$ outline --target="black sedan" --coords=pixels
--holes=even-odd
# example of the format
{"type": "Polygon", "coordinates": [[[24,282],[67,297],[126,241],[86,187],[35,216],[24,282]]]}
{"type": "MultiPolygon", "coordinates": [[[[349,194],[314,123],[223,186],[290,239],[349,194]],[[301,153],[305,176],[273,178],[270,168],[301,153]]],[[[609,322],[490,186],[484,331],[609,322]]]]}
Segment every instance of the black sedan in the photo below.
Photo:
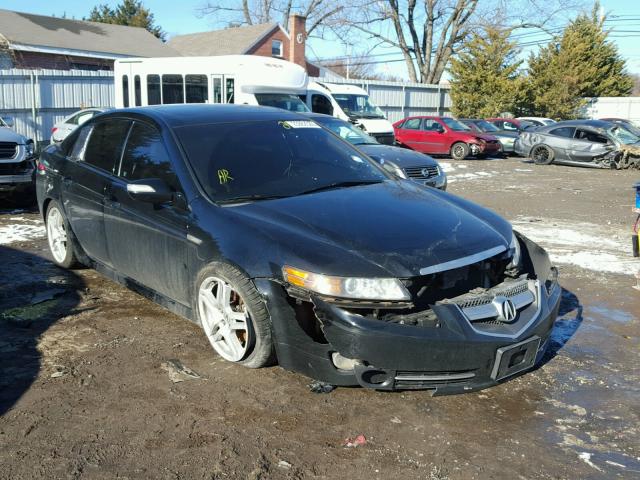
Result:
{"type": "Polygon", "coordinates": [[[600,168],[619,168],[640,167],[640,137],[631,130],[620,124],[598,120],[575,120],[559,122],[545,127],[540,127],[534,130],[522,132],[515,145],[516,153],[523,156],[528,156],[537,164],[549,164],[553,163],[600,168]]]}
{"type": "Polygon", "coordinates": [[[348,143],[300,115],[272,108],[231,105],[176,105],[114,111],[89,120],[60,144],[46,148],[37,180],[38,203],[44,217],[52,256],[58,266],[88,265],[201,325],[215,352],[225,359],[254,369],[278,362],[281,366],[335,385],[359,385],[380,389],[428,389],[437,394],[465,392],[487,387],[532,368],[545,352],[560,301],[557,272],[542,249],[516,232],[498,215],[464,199],[416,183],[397,179],[348,143]]]}
{"type": "Polygon", "coordinates": [[[328,129],[341,138],[349,142],[396,176],[410,179],[421,184],[446,190],[447,182],[446,174],[438,162],[431,157],[416,151],[394,146],[381,144],[373,137],[367,134],[363,130],[348,122],[328,115],[320,114],[307,114],[306,116],[328,129]]]}

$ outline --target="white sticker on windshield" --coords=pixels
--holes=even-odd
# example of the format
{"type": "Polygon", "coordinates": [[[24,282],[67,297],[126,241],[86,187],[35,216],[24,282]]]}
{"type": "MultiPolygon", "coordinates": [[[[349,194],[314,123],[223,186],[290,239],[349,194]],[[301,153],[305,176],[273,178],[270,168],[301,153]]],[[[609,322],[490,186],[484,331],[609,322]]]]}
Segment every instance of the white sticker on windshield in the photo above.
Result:
{"type": "Polygon", "coordinates": [[[302,120],[292,120],[288,121],[280,121],[279,123],[282,127],[286,129],[293,128],[321,128],[319,125],[312,121],[302,120]]]}
{"type": "Polygon", "coordinates": [[[352,155],[351,157],[355,162],[362,163],[364,162],[363,159],[355,155],[352,155]]]}

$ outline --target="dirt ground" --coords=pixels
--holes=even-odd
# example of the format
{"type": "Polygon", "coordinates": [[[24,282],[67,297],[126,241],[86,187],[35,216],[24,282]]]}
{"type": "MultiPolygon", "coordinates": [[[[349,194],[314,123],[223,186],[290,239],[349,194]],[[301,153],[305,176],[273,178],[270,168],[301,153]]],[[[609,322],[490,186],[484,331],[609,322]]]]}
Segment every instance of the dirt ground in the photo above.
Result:
{"type": "Polygon", "coordinates": [[[215,355],[199,328],[90,270],[63,271],[50,264],[43,227],[35,211],[3,203],[0,226],[0,479],[68,478],[247,479],[471,479],[563,479],[640,478],[640,291],[632,289],[640,262],[631,258],[632,188],[640,173],[553,166],[535,166],[517,159],[455,162],[441,159],[450,176],[450,191],[488,206],[514,222],[515,227],[547,248],[560,269],[564,298],[546,363],[535,371],[494,388],[471,394],[431,398],[427,392],[384,393],[356,388],[341,388],[325,395],[310,392],[308,378],[276,367],[254,371],[226,363],[215,355]],[[345,438],[365,435],[365,444],[346,449],[345,438]]]}

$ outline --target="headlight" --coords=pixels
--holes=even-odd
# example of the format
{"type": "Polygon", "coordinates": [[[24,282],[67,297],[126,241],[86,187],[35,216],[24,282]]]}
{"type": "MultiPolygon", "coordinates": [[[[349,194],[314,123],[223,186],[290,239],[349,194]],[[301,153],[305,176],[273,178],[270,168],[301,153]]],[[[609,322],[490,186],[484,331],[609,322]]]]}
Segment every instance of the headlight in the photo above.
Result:
{"type": "Polygon", "coordinates": [[[371,300],[384,300],[389,301],[410,300],[410,295],[402,283],[396,278],[368,278],[327,276],[298,269],[293,267],[285,266],[283,270],[284,279],[291,284],[323,295],[344,298],[371,300]]]}
{"type": "Polygon", "coordinates": [[[558,279],[559,273],[557,268],[552,266],[550,269],[548,276],[545,282],[545,286],[549,295],[553,292],[558,285],[558,279]]]}
{"type": "Polygon", "coordinates": [[[509,266],[516,267],[520,265],[521,261],[521,251],[520,244],[515,234],[516,233],[512,233],[512,238],[509,249],[512,255],[512,260],[509,266]]]}
{"type": "Polygon", "coordinates": [[[407,179],[407,177],[405,173],[402,168],[401,168],[396,164],[394,162],[381,160],[381,164],[384,169],[396,176],[400,178],[407,179]]]}
{"type": "Polygon", "coordinates": [[[34,145],[33,141],[26,143],[25,148],[26,156],[29,158],[33,156],[35,152],[34,145]]]}
{"type": "Polygon", "coordinates": [[[474,137],[475,141],[482,144],[486,143],[486,140],[482,138],[478,137],[474,137]]]}

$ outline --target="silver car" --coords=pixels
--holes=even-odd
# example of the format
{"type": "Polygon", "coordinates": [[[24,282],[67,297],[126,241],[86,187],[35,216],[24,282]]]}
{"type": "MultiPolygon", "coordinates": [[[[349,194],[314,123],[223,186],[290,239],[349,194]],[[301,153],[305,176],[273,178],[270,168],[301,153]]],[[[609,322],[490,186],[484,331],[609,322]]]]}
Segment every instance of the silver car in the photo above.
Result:
{"type": "Polygon", "coordinates": [[[52,144],[61,142],[76,128],[80,125],[99,114],[108,110],[105,108],[86,108],[72,114],[54,125],[51,132],[50,143],[52,144]]]}

